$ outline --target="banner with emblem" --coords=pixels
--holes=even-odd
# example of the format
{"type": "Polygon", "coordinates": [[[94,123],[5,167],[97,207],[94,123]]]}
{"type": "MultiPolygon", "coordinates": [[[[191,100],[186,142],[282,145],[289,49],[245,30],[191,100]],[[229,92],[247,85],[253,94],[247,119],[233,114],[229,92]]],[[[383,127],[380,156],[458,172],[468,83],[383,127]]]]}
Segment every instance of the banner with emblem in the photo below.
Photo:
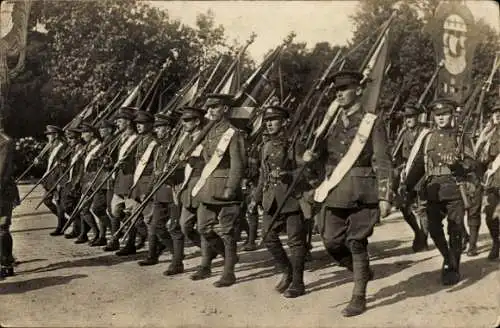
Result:
{"type": "Polygon", "coordinates": [[[435,49],[436,63],[444,61],[444,67],[440,71],[437,80],[436,97],[440,98],[442,97],[452,99],[461,104],[469,92],[472,86],[472,68],[474,53],[479,37],[474,18],[471,11],[465,4],[460,1],[442,1],[437,7],[433,18],[429,21],[424,30],[431,35],[435,49]]]}

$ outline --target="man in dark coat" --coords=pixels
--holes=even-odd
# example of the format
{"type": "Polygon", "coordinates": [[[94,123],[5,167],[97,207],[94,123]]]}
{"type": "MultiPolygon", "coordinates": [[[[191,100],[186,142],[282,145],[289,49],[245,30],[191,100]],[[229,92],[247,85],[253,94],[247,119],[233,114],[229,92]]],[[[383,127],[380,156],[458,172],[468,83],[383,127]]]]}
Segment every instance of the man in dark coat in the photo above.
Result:
{"type": "Polygon", "coordinates": [[[354,286],[351,300],[346,308],[342,312],[344,316],[354,316],[363,313],[366,308],[366,289],[368,281],[372,279],[367,248],[368,241],[379,218],[387,216],[390,212],[392,169],[390,154],[385,130],[381,119],[363,109],[361,99],[363,90],[360,84],[363,78],[362,73],[342,71],[332,76],[336,90],[339,107],[336,117],[330,125],[321,150],[317,153],[308,150],[304,153],[303,160],[309,162],[319,158],[324,164],[325,179],[315,191],[314,201],[322,204],[317,223],[327,252],[342,266],[353,272],[354,286]]]}
{"type": "Polygon", "coordinates": [[[299,200],[301,196],[300,191],[287,199],[276,221],[272,223],[272,218],[280,205],[285,201],[284,197],[293,178],[296,166],[294,150],[290,151],[290,143],[285,132],[285,122],[288,117],[288,110],[277,106],[271,106],[265,110],[263,119],[266,124],[268,137],[262,148],[259,181],[249,206],[251,212],[257,203],[261,203],[264,211],[263,228],[267,236],[264,242],[268,250],[276,262],[278,267],[284,272],[281,280],[275,288],[279,292],[288,298],[298,297],[305,293],[303,277],[306,251],[306,228],[299,200]],[[287,242],[290,249],[291,257],[287,255],[279,238],[279,233],[285,228],[288,236],[287,242]]]}
{"type": "Polygon", "coordinates": [[[14,174],[14,154],[15,148],[14,141],[4,133],[0,120],[0,281],[6,277],[14,275],[14,268],[13,270],[14,259],[12,251],[13,245],[12,237],[10,233],[10,228],[13,208],[19,204],[19,195],[13,174],[14,174]]]}
{"type": "Polygon", "coordinates": [[[191,278],[195,280],[207,278],[211,273],[211,262],[213,258],[213,251],[224,256],[224,269],[221,278],[214,283],[214,287],[225,287],[233,285],[236,280],[234,269],[237,259],[237,254],[235,233],[235,226],[241,212],[241,204],[243,197],[241,186],[246,160],[244,152],[244,143],[241,133],[229,123],[226,114],[231,105],[232,95],[209,95],[207,103],[208,117],[212,124],[207,125],[208,132],[202,142],[202,156],[205,163],[202,173],[192,190],[192,196],[196,197],[200,204],[197,211],[198,222],[198,230],[204,236],[211,247],[207,253],[202,247],[202,263],[198,270],[191,278]]]}

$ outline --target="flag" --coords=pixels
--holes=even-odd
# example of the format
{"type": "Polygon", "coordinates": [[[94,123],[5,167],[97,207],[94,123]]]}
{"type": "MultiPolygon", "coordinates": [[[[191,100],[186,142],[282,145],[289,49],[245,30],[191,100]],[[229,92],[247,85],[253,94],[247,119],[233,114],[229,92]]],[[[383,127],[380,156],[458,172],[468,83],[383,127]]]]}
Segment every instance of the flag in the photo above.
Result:
{"type": "Polygon", "coordinates": [[[363,108],[367,111],[375,114],[377,110],[377,106],[382,85],[385,74],[389,47],[389,36],[390,28],[387,28],[382,37],[376,49],[369,60],[363,72],[366,78],[367,76],[369,82],[364,89],[362,99],[363,108]]]}
{"type": "Polygon", "coordinates": [[[474,53],[480,35],[476,26],[473,15],[469,8],[463,3],[456,1],[442,1],[438,6],[433,17],[424,28],[425,32],[429,33],[432,39],[436,56],[436,64],[444,60],[444,68],[440,70],[437,80],[436,97],[440,98],[442,97],[452,99],[459,103],[463,102],[466,95],[469,94],[472,87],[472,68],[474,53]]]}

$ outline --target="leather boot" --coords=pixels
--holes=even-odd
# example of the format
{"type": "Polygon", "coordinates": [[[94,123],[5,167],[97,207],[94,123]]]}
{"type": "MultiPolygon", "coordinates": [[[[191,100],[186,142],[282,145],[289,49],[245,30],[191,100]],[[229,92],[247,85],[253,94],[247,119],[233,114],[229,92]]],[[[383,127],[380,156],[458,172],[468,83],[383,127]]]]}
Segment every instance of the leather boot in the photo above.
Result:
{"type": "Polygon", "coordinates": [[[195,273],[191,275],[190,280],[202,280],[211,277],[211,265],[212,259],[217,255],[210,245],[205,236],[201,236],[201,265],[197,269],[195,273]]]}
{"type": "Polygon", "coordinates": [[[460,259],[463,247],[462,243],[463,241],[463,237],[459,231],[450,231],[450,237],[449,245],[450,243],[449,257],[449,261],[448,259],[449,266],[447,270],[445,275],[446,277],[443,282],[446,285],[453,285],[457,284],[460,280],[460,259]]]}
{"type": "Polygon", "coordinates": [[[343,316],[348,317],[359,315],[363,313],[366,309],[366,289],[368,281],[370,281],[373,275],[369,266],[369,258],[366,250],[357,249],[356,251],[353,250],[352,258],[354,286],[353,290],[353,294],[349,304],[342,312],[343,316]]]}
{"type": "Polygon", "coordinates": [[[106,252],[116,251],[119,250],[120,246],[119,241],[116,239],[112,238],[108,243],[103,249],[106,252]]]}
{"type": "Polygon", "coordinates": [[[234,272],[234,268],[237,261],[236,247],[237,247],[235,238],[233,234],[227,234],[222,237],[225,247],[224,268],[223,273],[220,279],[214,283],[214,286],[218,288],[223,287],[228,287],[232,285],[236,282],[236,278],[234,272]]]}
{"type": "Polygon", "coordinates": [[[153,258],[149,257],[144,260],[138,262],[139,265],[142,266],[150,266],[158,264],[158,258],[153,258]]]}
{"type": "Polygon", "coordinates": [[[136,236],[137,230],[136,232],[136,227],[132,227],[130,231],[126,245],[117,252],[115,254],[118,256],[123,256],[132,255],[136,254],[136,249],[135,242],[136,236]]]}
{"type": "Polygon", "coordinates": [[[50,236],[60,236],[65,234],[62,232],[62,228],[66,225],[67,221],[67,219],[63,217],[58,219],[58,224],[56,228],[53,232],[50,233],[50,236]]]}
{"type": "Polygon", "coordinates": [[[81,221],[79,217],[77,216],[73,221],[72,227],[72,231],[70,233],[66,234],[65,233],[65,238],[68,239],[72,239],[76,238],[80,235],[82,227],[81,226],[81,221]]]}
{"type": "Polygon", "coordinates": [[[256,244],[258,225],[258,219],[257,214],[250,214],[247,216],[248,226],[248,237],[247,241],[243,247],[242,248],[243,251],[254,251],[258,249],[258,245],[256,244]]]}
{"type": "Polygon", "coordinates": [[[366,311],[366,298],[365,296],[357,295],[353,295],[347,307],[342,310],[342,315],[345,317],[350,317],[359,315],[366,311]]]}
{"type": "Polygon", "coordinates": [[[467,256],[472,257],[477,256],[478,254],[477,247],[477,243],[479,231],[479,226],[469,226],[470,235],[469,246],[468,250],[467,251],[467,256]]]}
{"type": "Polygon", "coordinates": [[[491,260],[495,260],[499,258],[499,253],[500,239],[499,241],[500,233],[500,225],[499,218],[495,218],[493,219],[487,219],[486,221],[493,243],[492,242],[492,247],[488,255],[488,259],[491,260]]]}
{"type": "Polygon", "coordinates": [[[287,298],[295,298],[305,294],[305,287],[303,279],[304,272],[305,254],[305,249],[295,250],[297,249],[291,249],[291,254],[292,276],[292,281],[291,283],[284,293],[283,296],[287,298]]]}
{"type": "Polygon", "coordinates": [[[175,239],[173,242],[173,254],[172,261],[167,269],[164,273],[164,275],[168,275],[167,276],[179,274],[184,272],[183,260],[184,256],[184,238],[178,238],[180,239],[175,239]]]}

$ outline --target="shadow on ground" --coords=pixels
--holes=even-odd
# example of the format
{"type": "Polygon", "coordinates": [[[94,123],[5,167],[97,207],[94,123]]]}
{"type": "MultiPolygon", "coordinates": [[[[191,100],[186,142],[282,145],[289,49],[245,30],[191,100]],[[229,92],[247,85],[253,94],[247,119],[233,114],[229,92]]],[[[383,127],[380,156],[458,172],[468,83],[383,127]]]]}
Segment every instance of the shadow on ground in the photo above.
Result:
{"type": "Polygon", "coordinates": [[[0,283],[0,294],[18,294],[40,289],[48,287],[67,284],[75,279],[87,278],[87,275],[81,274],[74,274],[76,275],[64,276],[58,276],[46,277],[31,279],[23,281],[15,282],[9,282],[8,278],[0,283]]]}

